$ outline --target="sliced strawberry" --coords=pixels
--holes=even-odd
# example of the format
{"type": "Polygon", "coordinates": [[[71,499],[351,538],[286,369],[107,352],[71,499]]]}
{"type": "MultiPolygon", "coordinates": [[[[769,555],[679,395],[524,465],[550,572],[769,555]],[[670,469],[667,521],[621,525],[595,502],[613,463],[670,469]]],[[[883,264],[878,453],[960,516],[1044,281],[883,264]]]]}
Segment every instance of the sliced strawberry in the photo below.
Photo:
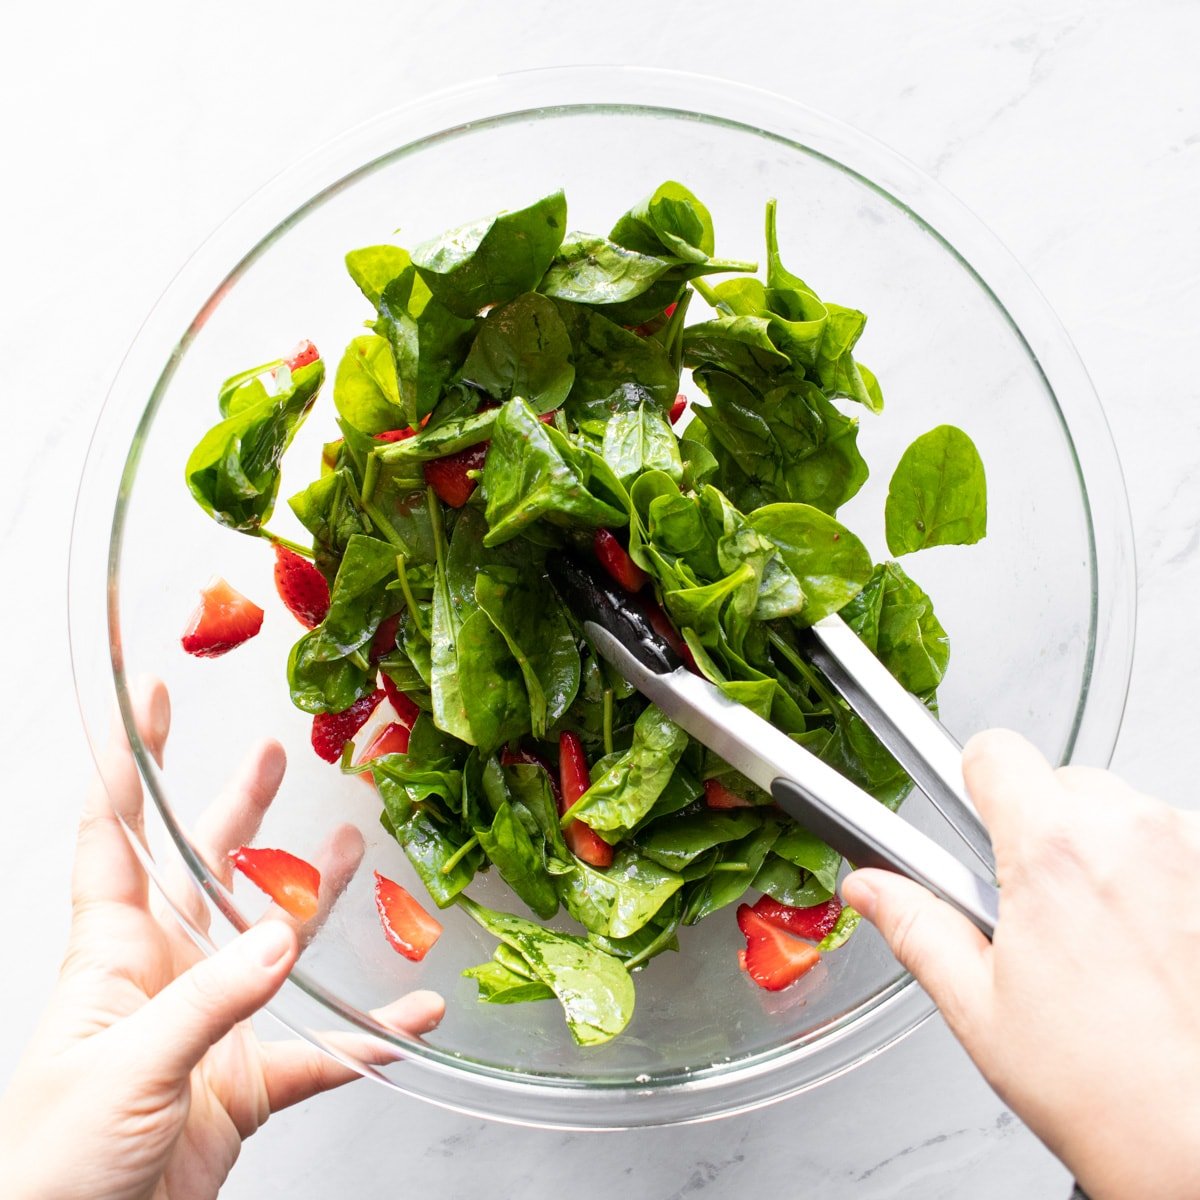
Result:
{"type": "Polygon", "coordinates": [[[753,802],[736,793],[714,778],[705,780],[704,785],[706,806],[712,809],[730,809],[755,807],[753,802]]]}
{"type": "MultiPolygon", "coordinates": [[[[564,814],[590,787],[590,776],[585,752],[578,735],[570,731],[560,733],[560,782],[561,788],[560,815],[564,814]]],[[[564,829],[564,837],[572,853],[586,863],[601,868],[610,867],[614,856],[614,849],[581,820],[573,819],[564,829]]]]}
{"type": "Polygon", "coordinates": [[[373,435],[374,440],[390,443],[401,441],[415,436],[416,431],[410,427],[407,428],[385,431],[373,435]]]}
{"type": "Polygon", "coordinates": [[[673,302],[665,308],[663,315],[668,320],[672,317],[677,308],[678,302],[673,302]]]}
{"type": "Polygon", "coordinates": [[[182,648],[191,655],[211,658],[223,655],[258,634],[262,625],[264,614],[263,610],[228,584],[223,578],[214,577],[201,593],[201,601],[191,616],[181,640],[182,648]]]}
{"type": "Polygon", "coordinates": [[[802,938],[820,942],[835,926],[843,906],[836,895],[821,904],[802,908],[783,904],[765,894],[753,905],[753,911],[765,920],[802,938]]]}
{"type": "Polygon", "coordinates": [[[443,502],[453,508],[461,508],[468,502],[479,481],[469,473],[482,469],[490,443],[482,442],[454,454],[425,462],[423,470],[425,480],[443,502]]]}
{"type": "Polygon", "coordinates": [[[598,528],[595,532],[593,540],[593,548],[600,563],[606,572],[627,592],[636,593],[647,583],[648,576],[632,559],[628,552],[618,539],[608,529],[598,528]]]}
{"type": "Polygon", "coordinates": [[[396,638],[401,614],[397,613],[383,619],[373,637],[370,653],[370,662],[376,663],[396,649],[396,638]]]}
{"type": "Polygon", "coordinates": [[[330,591],[326,579],[313,563],[283,546],[276,545],[274,576],[277,592],[289,611],[307,628],[312,629],[324,620],[330,606],[330,591]]]}
{"type": "Polygon", "coordinates": [[[417,704],[401,691],[385,672],[380,672],[380,680],[384,691],[400,723],[411,729],[420,714],[421,710],[417,704]]]}
{"type": "Polygon", "coordinates": [[[378,689],[358,700],[348,708],[339,712],[314,715],[311,737],[313,748],[320,757],[328,762],[336,762],[341,756],[345,743],[353,738],[386,694],[382,689],[378,689]]]}
{"type": "Polygon", "coordinates": [[[685,394],[678,393],[669,411],[669,420],[672,425],[676,424],[683,415],[687,407],[687,398],[685,394]]]}
{"type": "Polygon", "coordinates": [[[792,936],[757,913],[749,905],[741,904],[737,911],[737,923],[747,940],[744,963],[746,971],[759,986],[767,990],[778,991],[790,986],[816,965],[821,956],[816,948],[792,936]]]}
{"type": "Polygon", "coordinates": [[[411,731],[411,726],[396,721],[384,726],[359,757],[358,762],[363,763],[392,753],[407,754],[411,731]]]}
{"type": "Polygon", "coordinates": [[[259,849],[244,846],[230,852],[228,856],[233,865],[283,909],[299,920],[308,921],[317,912],[320,873],[313,865],[283,850],[263,848],[259,849]]]}
{"type": "Polygon", "coordinates": [[[375,871],[375,900],[377,909],[386,938],[395,950],[412,961],[421,961],[443,933],[443,925],[424,910],[406,889],[375,871]]]}
{"type": "Polygon", "coordinates": [[[312,342],[306,339],[298,343],[285,360],[285,364],[293,373],[319,359],[319,352],[312,342]]]}
{"type": "Polygon", "coordinates": [[[549,425],[554,423],[555,411],[541,414],[537,417],[539,421],[544,424],[549,425]]]}

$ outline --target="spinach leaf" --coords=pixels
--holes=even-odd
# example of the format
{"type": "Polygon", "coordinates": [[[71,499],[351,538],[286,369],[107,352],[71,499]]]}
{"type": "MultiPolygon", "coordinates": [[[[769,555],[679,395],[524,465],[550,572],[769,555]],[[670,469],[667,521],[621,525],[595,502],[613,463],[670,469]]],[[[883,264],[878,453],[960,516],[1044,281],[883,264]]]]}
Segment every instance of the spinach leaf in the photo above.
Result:
{"type": "Polygon", "coordinates": [[[396,574],[396,553],[389,544],[363,534],[356,534],[349,539],[333,585],[328,613],[315,632],[319,632],[320,650],[314,650],[315,658],[329,660],[347,656],[368,643],[373,637],[382,619],[395,609],[395,603],[387,589],[387,584],[396,574]]]}
{"type": "Polygon", "coordinates": [[[447,554],[442,547],[443,534],[439,524],[434,524],[437,561],[431,614],[430,643],[430,677],[434,720],[440,729],[468,744],[474,744],[474,736],[468,716],[461,677],[458,644],[464,620],[464,595],[461,587],[452,595],[451,581],[469,572],[478,545],[469,528],[461,523],[447,554]],[[462,559],[467,564],[464,570],[454,569],[462,559]]]}
{"type": "Polygon", "coordinates": [[[816,508],[801,504],[772,504],[759,509],[748,516],[751,526],[775,544],[784,562],[797,578],[807,599],[801,616],[808,625],[838,610],[864,587],[872,573],[871,558],[858,538],[833,518],[816,508]]]}
{"type": "Polygon", "coordinates": [[[393,464],[408,462],[422,462],[443,457],[486,441],[490,438],[498,413],[497,409],[486,409],[427,427],[412,437],[377,448],[374,452],[381,462],[393,464]]]}
{"type": "Polygon", "coordinates": [[[485,853],[514,892],[540,917],[548,919],[556,914],[559,905],[554,883],[546,868],[540,847],[535,847],[529,833],[517,817],[511,803],[503,802],[497,810],[489,828],[476,827],[474,831],[485,853]]]}
{"type": "Polygon", "coordinates": [[[778,821],[767,819],[762,825],[739,840],[725,844],[719,859],[711,874],[686,886],[682,922],[691,926],[718,909],[738,900],[753,883],[780,831],[778,821]]]}
{"type": "Polygon", "coordinates": [[[616,842],[648,813],[667,784],[688,743],[688,735],[651,704],[636,720],[631,747],[610,767],[596,778],[588,789],[564,815],[563,824],[577,818],[583,820],[606,840],[616,842]]]}
{"type": "Polygon", "coordinates": [[[794,907],[807,907],[827,901],[833,893],[814,876],[778,855],[770,853],[750,885],[754,888],[765,893],[781,903],[794,907]]]}
{"type": "Polygon", "coordinates": [[[621,481],[627,483],[645,471],[660,470],[675,480],[682,477],[682,463],[676,437],[660,408],[643,402],[636,409],[617,412],[608,421],[604,429],[603,457],[621,481]]]}
{"type": "Polygon", "coordinates": [[[619,961],[590,945],[585,939],[548,930],[520,918],[490,910],[463,896],[460,902],[477,922],[519,953],[538,980],[552,989],[562,1005],[573,1036],[580,1045],[596,1045],[611,1040],[627,1026],[633,1014],[635,995],[632,979],[619,961]]]}
{"type": "Polygon", "coordinates": [[[319,359],[293,373],[281,365],[275,372],[273,394],[260,385],[261,397],[241,407],[230,406],[231,415],[207,432],[189,456],[184,472],[189,489],[201,508],[221,524],[246,534],[257,535],[272,513],[279,486],[279,465],[283,454],[315,400],[324,378],[324,363],[319,359]]]}
{"type": "Polygon", "coordinates": [[[560,828],[558,808],[547,770],[533,764],[521,763],[502,768],[502,776],[511,792],[513,807],[531,835],[539,834],[546,841],[551,858],[572,865],[575,861],[567,847],[560,828]]]}
{"type": "Polygon", "coordinates": [[[485,464],[483,482],[489,531],[484,540],[485,546],[495,546],[517,535],[534,521],[543,516],[588,527],[622,525],[627,521],[626,513],[589,492],[588,487],[597,463],[556,428],[543,424],[520,398],[513,398],[500,408],[493,427],[492,446],[485,464]]]}
{"type": "Polygon", "coordinates": [[[638,835],[638,847],[644,856],[674,871],[679,871],[691,863],[703,853],[718,845],[745,837],[760,825],[762,818],[754,809],[741,809],[724,812],[714,811],[694,813],[656,822],[638,835]]]}
{"type": "Polygon", "coordinates": [[[477,220],[420,245],[411,254],[420,276],[438,301],[458,317],[471,318],[487,306],[501,304],[535,288],[547,270],[563,239],[566,223],[566,200],[560,189],[525,208],[477,220]]]}
{"type": "Polygon", "coordinates": [[[559,896],[568,912],[591,933],[610,938],[625,938],[634,935],[655,917],[666,903],[684,884],[679,874],[640,854],[633,847],[625,846],[618,851],[611,867],[599,871],[580,860],[575,870],[557,877],[559,896]]]}
{"type": "Polygon", "coordinates": [[[529,703],[521,668],[512,654],[504,637],[481,608],[474,608],[463,620],[456,637],[457,684],[471,733],[471,742],[487,753],[528,731],[531,723],[529,703]]]}
{"type": "Polygon", "coordinates": [[[929,697],[941,683],[948,665],[950,651],[947,634],[935,615],[930,597],[894,562],[877,565],[864,590],[842,609],[844,619],[906,689],[922,697],[929,697]]]}
{"type": "Polygon", "coordinates": [[[312,535],[316,564],[329,581],[333,580],[350,539],[355,535],[368,532],[368,523],[357,500],[357,491],[350,471],[343,466],[316,480],[301,492],[289,499],[288,504],[298,519],[312,535]]]}
{"type": "Polygon", "coordinates": [[[817,949],[822,952],[827,952],[838,948],[846,942],[861,920],[861,915],[855,910],[847,906],[842,909],[834,927],[818,944],[817,949]]]}
{"type": "Polygon", "coordinates": [[[605,305],[628,301],[642,295],[671,268],[672,263],[656,256],[637,253],[601,236],[573,232],[563,242],[540,283],[542,293],[553,298],[583,304],[605,305]]]}
{"type": "Polygon", "coordinates": [[[985,536],[987,515],[986,480],[982,461],[970,437],[957,427],[942,424],[917,438],[905,451],[891,479],[885,510],[886,539],[891,554],[907,554],[929,546],[976,543],[985,536]]]}
{"type": "Polygon", "coordinates": [[[290,697],[296,707],[307,713],[340,712],[375,689],[375,672],[364,662],[348,658],[327,658],[327,649],[318,627],[302,636],[293,646],[290,652],[287,667],[290,697]]]}
{"type": "Polygon", "coordinates": [[[373,306],[378,308],[381,295],[389,284],[411,266],[411,259],[407,251],[395,246],[385,244],[366,247],[348,252],[345,261],[348,272],[353,280],[373,306]]]}
{"type": "Polygon", "coordinates": [[[462,369],[462,378],[498,400],[506,400],[517,394],[539,413],[548,412],[561,405],[571,390],[575,372],[571,360],[571,341],[554,303],[541,294],[527,293],[490,312],[475,338],[462,369]]]}
{"type": "Polygon", "coordinates": [[[568,416],[578,424],[590,421],[604,421],[614,412],[629,410],[648,403],[666,412],[679,391],[679,371],[656,340],[640,337],[587,306],[556,300],[559,314],[570,337],[575,367],[575,377],[566,405],[568,416]]]}
{"type": "Polygon", "coordinates": [[[378,300],[379,317],[374,330],[391,344],[396,370],[397,384],[405,425],[416,429],[421,418],[433,410],[446,384],[460,368],[468,350],[476,322],[456,315],[432,297],[412,266],[385,287],[378,300]]]}
{"type": "Polygon", "coordinates": [[[660,953],[679,949],[677,932],[682,909],[678,891],[662,907],[655,916],[635,933],[623,938],[615,938],[589,931],[587,938],[589,942],[606,953],[622,960],[627,971],[633,971],[660,953]]]}
{"type": "Polygon", "coordinates": [[[547,726],[558,719],[573,702],[580,684],[580,657],[571,628],[557,594],[540,564],[529,562],[522,567],[497,563],[479,570],[474,586],[475,600],[503,638],[524,679],[531,728],[535,737],[545,737],[547,726]]]}
{"type": "Polygon", "coordinates": [[[616,243],[647,254],[668,254],[690,262],[705,263],[714,251],[714,233],[711,217],[706,207],[684,185],[668,180],[619,219],[611,234],[616,243]]]}
{"type": "Polygon", "coordinates": [[[825,890],[831,893],[836,889],[838,873],[842,862],[842,856],[799,825],[791,825],[782,832],[772,847],[772,853],[812,874],[820,883],[825,890]]]}
{"type": "Polygon", "coordinates": [[[401,405],[394,358],[388,341],[376,335],[364,335],[352,339],[338,367],[334,383],[334,403],[341,418],[360,432],[372,434],[405,426],[406,421],[401,405]]]}
{"type": "Polygon", "coordinates": [[[497,1004],[510,1004],[555,999],[555,994],[550,987],[536,980],[531,981],[497,960],[493,959],[479,965],[465,970],[461,974],[476,981],[479,989],[479,1001],[497,1004]]]}
{"type": "MultiPolygon", "coordinates": [[[[434,821],[427,812],[418,809],[402,824],[394,824],[394,835],[431,896],[439,908],[447,908],[471,881],[483,858],[483,853],[477,846],[458,858],[467,841],[460,831],[434,821]]],[[[386,791],[382,793],[389,816],[391,812],[386,791]]]]}

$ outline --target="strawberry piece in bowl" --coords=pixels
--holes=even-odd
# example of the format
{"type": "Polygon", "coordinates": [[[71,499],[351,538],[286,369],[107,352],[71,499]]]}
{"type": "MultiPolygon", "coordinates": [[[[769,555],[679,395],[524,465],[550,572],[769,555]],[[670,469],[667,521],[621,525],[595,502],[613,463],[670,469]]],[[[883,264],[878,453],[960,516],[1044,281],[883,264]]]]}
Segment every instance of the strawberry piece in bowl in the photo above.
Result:
{"type": "Polygon", "coordinates": [[[290,915],[301,921],[310,920],[317,913],[320,874],[315,866],[282,849],[242,847],[230,852],[228,857],[235,867],[290,915]]]}
{"type": "Polygon", "coordinates": [[[687,406],[687,396],[682,393],[678,393],[669,410],[669,422],[673,425],[677,423],[685,413],[687,406]]]}
{"type": "MultiPolygon", "coordinates": [[[[578,735],[570,731],[560,733],[560,815],[565,814],[590,787],[590,776],[585,752],[578,735]]],[[[568,847],[574,855],[590,865],[605,869],[612,864],[615,850],[582,820],[574,819],[562,831],[568,847]]]]}
{"type": "Polygon", "coordinates": [[[214,577],[202,591],[200,603],[191,616],[181,640],[182,649],[193,656],[211,658],[220,656],[242,644],[259,633],[264,617],[263,610],[219,577],[214,577]]]}
{"type": "Polygon", "coordinates": [[[341,756],[346,742],[350,741],[368,719],[385,695],[382,689],[377,688],[374,692],[362,697],[348,708],[336,713],[324,713],[314,716],[311,737],[313,747],[318,756],[330,763],[336,762],[341,756]]]}
{"type": "Polygon", "coordinates": [[[819,951],[813,946],[793,936],[769,921],[748,905],[742,903],[737,910],[738,926],[747,939],[743,967],[757,985],[765,990],[779,991],[793,984],[816,965],[820,958],[819,951]]]}
{"type": "Polygon", "coordinates": [[[287,358],[283,361],[292,373],[318,360],[320,356],[316,347],[310,340],[304,339],[298,343],[287,358]]]}
{"type": "Polygon", "coordinates": [[[330,606],[330,591],[326,579],[311,562],[285,547],[276,544],[274,576],[277,592],[288,610],[307,628],[313,629],[324,620],[330,606]]]}
{"type": "Polygon", "coordinates": [[[454,508],[461,508],[468,502],[479,481],[471,473],[483,469],[490,442],[482,442],[451,455],[425,462],[423,469],[424,478],[444,504],[454,508]]]}
{"type": "Polygon", "coordinates": [[[809,907],[796,907],[783,904],[765,894],[753,906],[753,911],[772,924],[784,929],[801,938],[819,942],[835,928],[843,907],[839,898],[835,895],[825,902],[809,907]]]}
{"type": "Polygon", "coordinates": [[[704,781],[705,801],[708,808],[720,810],[755,807],[754,803],[728,788],[718,780],[714,778],[704,781]]]}
{"type": "Polygon", "coordinates": [[[399,722],[411,730],[421,712],[419,706],[397,687],[385,671],[381,671],[379,676],[382,686],[399,722]]]}
{"type": "Polygon", "coordinates": [[[603,528],[597,528],[593,538],[593,548],[598,560],[608,575],[626,591],[632,594],[639,592],[646,583],[649,577],[633,560],[626,549],[612,532],[603,528]]]}
{"type": "Polygon", "coordinates": [[[386,938],[396,951],[412,961],[422,961],[443,932],[443,925],[424,910],[406,889],[375,871],[375,903],[386,938]]]}

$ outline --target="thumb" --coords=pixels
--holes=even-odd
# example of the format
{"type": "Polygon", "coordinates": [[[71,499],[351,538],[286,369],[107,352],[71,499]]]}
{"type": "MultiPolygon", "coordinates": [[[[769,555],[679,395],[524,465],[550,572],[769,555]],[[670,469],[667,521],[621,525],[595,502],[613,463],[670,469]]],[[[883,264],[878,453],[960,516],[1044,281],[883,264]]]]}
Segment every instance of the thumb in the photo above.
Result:
{"type": "Polygon", "coordinates": [[[842,893],[846,902],[874,923],[900,963],[909,970],[942,1011],[953,1031],[960,1037],[969,1026],[977,1024],[989,1000],[992,983],[990,942],[970,921],[915,882],[890,871],[861,868],[843,880],[842,893]]]}
{"type": "Polygon", "coordinates": [[[139,1055],[154,1064],[154,1074],[164,1082],[183,1081],[210,1048],[237,1025],[263,1007],[278,990],[299,953],[295,931],[281,920],[268,919],[259,923],[208,958],[201,960],[163,989],[126,1023],[139,1055]]]}

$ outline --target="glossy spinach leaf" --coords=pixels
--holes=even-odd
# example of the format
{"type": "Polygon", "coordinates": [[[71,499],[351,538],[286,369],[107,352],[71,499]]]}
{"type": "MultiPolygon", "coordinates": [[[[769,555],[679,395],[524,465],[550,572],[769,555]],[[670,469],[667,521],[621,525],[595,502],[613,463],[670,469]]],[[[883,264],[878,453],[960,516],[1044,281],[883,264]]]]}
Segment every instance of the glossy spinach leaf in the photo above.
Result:
{"type": "Polygon", "coordinates": [[[622,483],[628,483],[645,471],[659,470],[676,480],[682,477],[682,464],[677,439],[660,407],[643,402],[636,408],[617,412],[610,417],[605,426],[602,455],[622,483]]]}
{"type": "Polygon", "coordinates": [[[942,424],[917,438],[905,451],[891,479],[885,509],[886,540],[891,554],[907,554],[930,546],[976,543],[986,535],[987,511],[986,481],[983,463],[970,437],[957,427],[942,424]]]}
{"type": "Polygon", "coordinates": [[[345,261],[348,272],[353,280],[373,306],[378,308],[381,295],[389,284],[411,266],[411,259],[407,251],[395,246],[383,244],[366,247],[348,252],[345,261]]]}
{"type": "Polygon", "coordinates": [[[558,407],[570,393],[574,379],[571,341],[554,302],[537,293],[527,293],[490,312],[475,338],[462,369],[462,378],[500,402],[518,395],[538,413],[546,413],[558,407]]]}
{"type": "MultiPolygon", "coordinates": [[[[477,845],[462,856],[461,851],[469,839],[458,828],[435,821],[426,811],[417,810],[403,824],[395,823],[394,835],[431,896],[439,908],[447,908],[471,881],[483,860],[483,853],[477,845]]],[[[381,790],[387,812],[391,815],[387,793],[381,790]]]]}
{"type": "Polygon", "coordinates": [[[388,340],[370,333],[354,338],[349,344],[338,367],[334,382],[334,403],[341,418],[362,433],[373,434],[406,426],[407,420],[401,405],[394,358],[388,340]]]}
{"type": "Polygon", "coordinates": [[[950,650],[947,634],[935,614],[929,596],[896,562],[876,565],[870,580],[860,593],[843,608],[842,616],[906,689],[922,697],[931,695],[940,684],[948,666],[950,650]]]}
{"type": "Polygon", "coordinates": [[[635,723],[632,744],[608,769],[597,776],[588,789],[564,815],[563,824],[574,818],[582,819],[606,840],[615,842],[646,816],[669,781],[688,744],[688,735],[651,704],[644,710],[635,723]]]}
{"type": "Polygon", "coordinates": [[[565,239],[541,281],[540,290],[547,296],[579,304],[606,305],[629,301],[644,294],[671,269],[673,263],[660,257],[638,253],[601,236],[573,232],[565,239]]]}
{"type": "Polygon", "coordinates": [[[801,504],[772,504],[757,510],[748,516],[751,526],[777,546],[782,559],[798,580],[807,600],[801,616],[804,623],[811,624],[838,610],[862,589],[871,577],[872,566],[869,554],[859,539],[844,526],[817,508],[801,504]]]}
{"type": "Polygon", "coordinates": [[[517,535],[540,517],[588,527],[623,525],[628,520],[625,512],[590,492],[589,485],[598,468],[596,462],[555,427],[543,424],[521,398],[514,398],[500,408],[492,432],[492,445],[485,464],[483,482],[489,531],[483,541],[486,546],[498,545],[517,535]]]}
{"type": "Polygon", "coordinates": [[[598,1045],[610,1040],[626,1027],[633,1014],[635,995],[632,979],[620,961],[590,945],[585,939],[548,930],[520,918],[490,910],[463,896],[461,903],[479,924],[519,953],[537,979],[552,989],[562,1005],[571,1033],[580,1045],[598,1045]]]}
{"type": "Polygon", "coordinates": [[[722,812],[711,810],[664,819],[643,830],[637,837],[638,848],[644,856],[674,871],[682,870],[702,854],[715,846],[744,838],[762,823],[762,816],[752,808],[722,812]]]}
{"type": "Polygon", "coordinates": [[[772,847],[773,854],[803,869],[817,879],[823,888],[831,894],[836,888],[838,874],[842,861],[842,856],[799,825],[790,825],[783,830],[772,847]]]}
{"type": "Polygon", "coordinates": [[[332,588],[328,614],[314,632],[319,632],[321,649],[314,652],[315,657],[329,660],[347,656],[367,644],[373,637],[381,621],[399,606],[386,586],[396,575],[396,557],[394,548],[387,543],[366,535],[356,534],[349,539],[332,588]]]}
{"type": "Polygon", "coordinates": [[[375,689],[375,673],[365,661],[348,658],[328,658],[328,649],[318,628],[302,636],[291,648],[287,665],[287,675],[291,700],[296,707],[307,713],[341,712],[375,689]]]}
{"type": "Polygon", "coordinates": [[[757,828],[739,840],[725,844],[717,863],[708,875],[686,886],[682,922],[691,926],[720,908],[737,901],[753,883],[780,831],[780,823],[768,818],[757,828]]]}
{"type": "Polygon", "coordinates": [[[818,944],[817,949],[823,953],[837,949],[845,943],[857,927],[861,920],[861,915],[854,909],[847,906],[843,908],[833,929],[818,944]]]}
{"type": "Polygon", "coordinates": [[[509,1004],[531,1002],[555,998],[555,994],[549,986],[537,980],[530,980],[499,961],[492,959],[480,965],[464,970],[463,975],[474,980],[479,987],[479,1001],[496,1004],[509,1004]]]}
{"type": "Polygon", "coordinates": [[[531,725],[530,708],[521,667],[512,654],[504,637],[481,608],[474,608],[465,617],[456,635],[457,684],[471,734],[470,741],[486,754],[528,731],[531,725]]]}
{"type": "Polygon", "coordinates": [[[812,906],[828,900],[832,894],[815,876],[774,853],[770,853],[750,885],[755,889],[765,893],[782,904],[800,908],[812,906]]]}
{"type": "Polygon", "coordinates": [[[559,906],[554,882],[546,868],[540,844],[536,847],[529,833],[517,817],[511,803],[504,801],[498,808],[489,827],[476,827],[474,831],[486,855],[516,894],[540,917],[547,919],[554,916],[559,906]]]}
{"type": "Polygon", "coordinates": [[[368,533],[369,526],[361,508],[353,476],[347,468],[341,467],[328,474],[321,476],[301,492],[289,499],[289,507],[312,536],[315,562],[328,581],[332,582],[350,539],[355,535],[368,533]]]}
{"type": "Polygon", "coordinates": [[[412,251],[412,259],[422,279],[438,301],[458,317],[471,318],[489,305],[502,304],[537,287],[562,243],[566,226],[566,199],[559,190],[522,209],[504,212],[477,220],[424,243],[412,251]]]}
{"type": "Polygon", "coordinates": [[[239,406],[235,400],[228,405],[231,415],[208,431],[189,456],[185,469],[186,484],[199,505],[219,523],[243,533],[257,535],[272,513],[279,486],[279,468],[281,457],[314,402],[324,378],[324,363],[319,359],[293,373],[281,365],[273,376],[273,393],[259,383],[254,402],[239,406]]]}
{"type": "Polygon", "coordinates": [[[574,871],[556,877],[559,896],[566,910],[592,934],[619,939],[632,936],[653,920],[666,903],[684,884],[679,874],[640,854],[634,847],[624,846],[618,851],[611,866],[601,871],[579,860],[574,871]]]}

